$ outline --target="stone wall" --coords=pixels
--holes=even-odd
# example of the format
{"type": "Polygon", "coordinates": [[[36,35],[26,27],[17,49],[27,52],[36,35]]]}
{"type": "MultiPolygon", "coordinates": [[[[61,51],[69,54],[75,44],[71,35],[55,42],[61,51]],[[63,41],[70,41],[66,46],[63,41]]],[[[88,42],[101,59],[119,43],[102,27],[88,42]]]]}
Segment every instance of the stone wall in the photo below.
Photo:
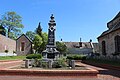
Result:
{"type": "Polygon", "coordinates": [[[75,54],[88,54],[93,52],[93,49],[91,48],[81,48],[83,49],[77,48],[68,48],[68,53],[75,54]]]}
{"type": "Polygon", "coordinates": [[[13,51],[16,51],[16,41],[6,37],[0,34],[0,53],[4,53],[6,49],[7,50],[9,51],[9,53],[13,53],[13,51]]]}
{"type": "Polygon", "coordinates": [[[16,43],[16,51],[17,55],[26,55],[31,53],[32,51],[32,44],[28,38],[24,35],[20,36],[16,41],[17,45],[16,43]],[[21,42],[25,42],[25,46],[24,49],[25,47],[24,51],[21,51],[21,42]]]}
{"type": "Polygon", "coordinates": [[[98,40],[99,42],[99,47],[101,55],[102,53],[102,41],[105,41],[106,43],[106,51],[107,55],[110,55],[115,52],[115,41],[114,40],[115,36],[119,35],[120,37],[120,29],[117,30],[112,32],[104,36],[99,38],[98,40]]]}

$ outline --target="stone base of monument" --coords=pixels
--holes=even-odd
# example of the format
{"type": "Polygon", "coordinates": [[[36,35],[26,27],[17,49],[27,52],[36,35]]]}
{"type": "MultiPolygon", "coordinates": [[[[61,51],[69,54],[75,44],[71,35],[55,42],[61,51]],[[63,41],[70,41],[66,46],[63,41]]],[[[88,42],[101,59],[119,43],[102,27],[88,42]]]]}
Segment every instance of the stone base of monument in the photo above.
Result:
{"type": "Polygon", "coordinates": [[[52,68],[53,67],[53,63],[59,59],[60,57],[60,53],[54,48],[48,49],[48,48],[42,52],[43,59],[42,60],[43,62],[46,61],[48,62],[48,68],[52,68]]]}
{"type": "Polygon", "coordinates": [[[42,55],[43,59],[49,59],[56,60],[60,58],[60,52],[59,52],[54,48],[50,49],[48,48],[42,52],[42,55]]]}

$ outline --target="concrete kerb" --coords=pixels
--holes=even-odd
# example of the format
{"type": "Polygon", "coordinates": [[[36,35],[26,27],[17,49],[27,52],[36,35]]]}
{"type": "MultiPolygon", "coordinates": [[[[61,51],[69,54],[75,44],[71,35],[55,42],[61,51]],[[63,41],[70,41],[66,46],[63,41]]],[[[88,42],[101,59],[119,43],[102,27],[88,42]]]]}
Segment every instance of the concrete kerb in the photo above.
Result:
{"type": "Polygon", "coordinates": [[[12,75],[27,76],[80,76],[81,77],[85,76],[86,77],[87,76],[96,77],[98,73],[98,71],[93,69],[89,68],[89,70],[38,70],[24,69],[1,69],[0,71],[0,75],[12,75]]]}

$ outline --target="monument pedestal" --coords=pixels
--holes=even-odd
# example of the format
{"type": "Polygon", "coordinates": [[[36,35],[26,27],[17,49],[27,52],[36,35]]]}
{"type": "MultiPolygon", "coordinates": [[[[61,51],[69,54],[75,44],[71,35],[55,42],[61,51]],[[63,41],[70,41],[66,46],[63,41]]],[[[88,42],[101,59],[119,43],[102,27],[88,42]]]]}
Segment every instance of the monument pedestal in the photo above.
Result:
{"type": "Polygon", "coordinates": [[[55,49],[57,48],[45,48],[47,49],[43,51],[42,54],[43,58],[47,59],[51,59],[56,60],[60,57],[60,53],[55,49]]]}

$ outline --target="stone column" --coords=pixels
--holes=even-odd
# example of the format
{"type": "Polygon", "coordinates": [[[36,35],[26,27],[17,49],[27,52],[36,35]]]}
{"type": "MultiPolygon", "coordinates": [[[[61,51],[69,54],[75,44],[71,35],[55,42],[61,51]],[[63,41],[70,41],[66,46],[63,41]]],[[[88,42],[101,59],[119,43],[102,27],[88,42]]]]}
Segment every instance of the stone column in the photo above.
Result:
{"type": "Polygon", "coordinates": [[[72,69],[75,69],[75,60],[71,60],[71,65],[72,69]]]}
{"type": "Polygon", "coordinates": [[[32,67],[31,60],[27,59],[25,61],[25,67],[27,68],[31,68],[32,67]]]}
{"type": "Polygon", "coordinates": [[[48,67],[51,68],[52,68],[52,64],[53,62],[54,61],[50,60],[48,62],[48,67]]]}

